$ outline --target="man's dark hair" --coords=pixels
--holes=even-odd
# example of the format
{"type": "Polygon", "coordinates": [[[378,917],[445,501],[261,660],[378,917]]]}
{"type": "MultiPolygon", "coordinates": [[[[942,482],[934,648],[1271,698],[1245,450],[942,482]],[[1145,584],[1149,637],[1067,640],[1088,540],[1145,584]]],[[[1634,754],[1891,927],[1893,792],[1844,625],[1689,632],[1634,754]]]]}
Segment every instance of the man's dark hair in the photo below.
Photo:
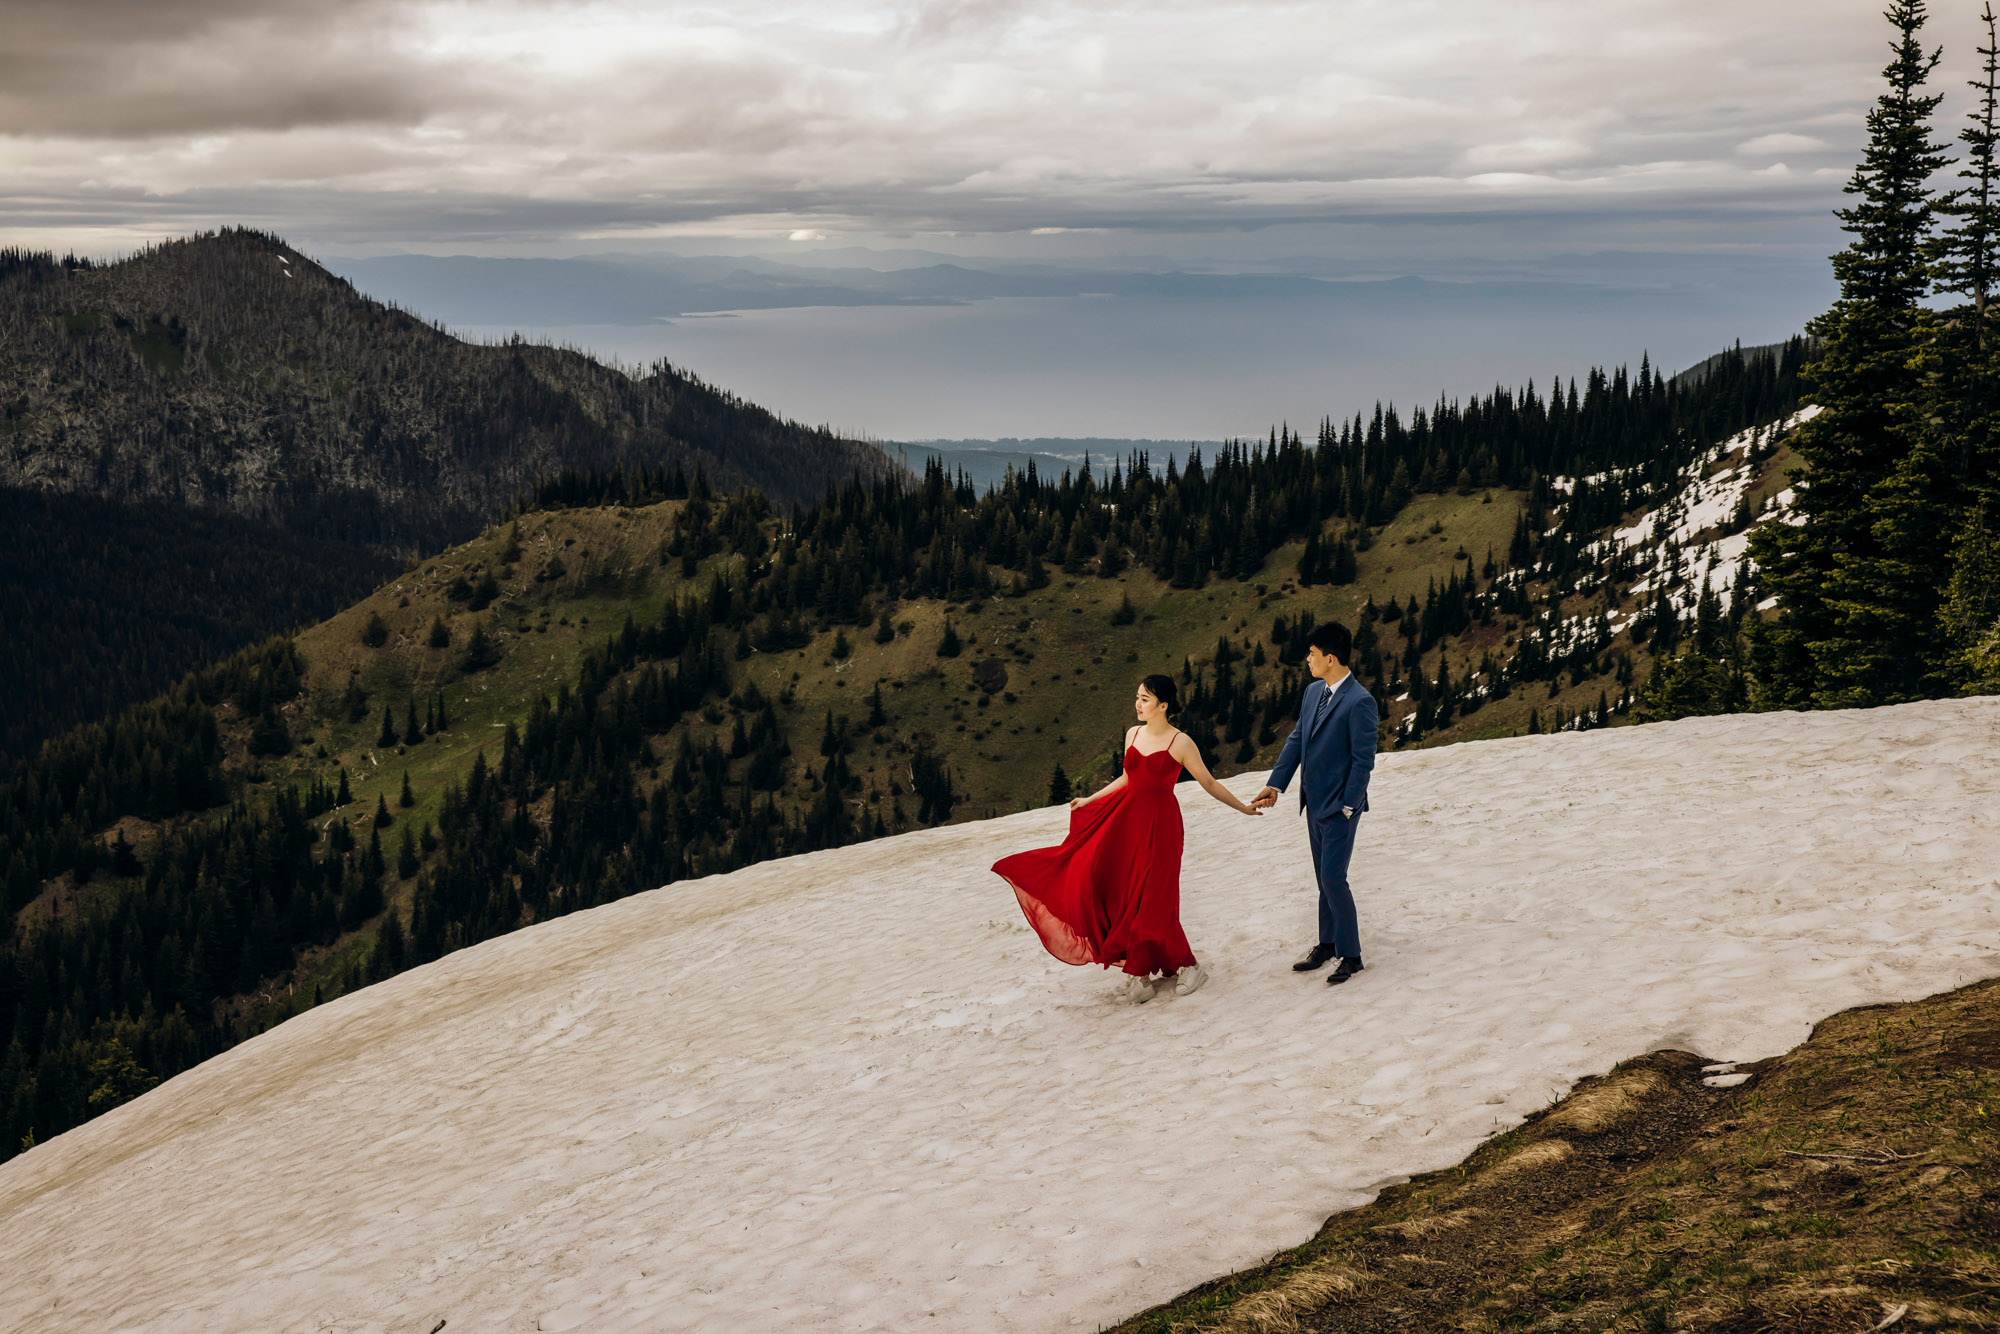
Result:
{"type": "Polygon", "coordinates": [[[1344,625],[1336,622],[1326,622],[1315,627],[1307,637],[1307,644],[1335,658],[1345,667],[1351,667],[1352,649],[1352,635],[1344,625]]]}

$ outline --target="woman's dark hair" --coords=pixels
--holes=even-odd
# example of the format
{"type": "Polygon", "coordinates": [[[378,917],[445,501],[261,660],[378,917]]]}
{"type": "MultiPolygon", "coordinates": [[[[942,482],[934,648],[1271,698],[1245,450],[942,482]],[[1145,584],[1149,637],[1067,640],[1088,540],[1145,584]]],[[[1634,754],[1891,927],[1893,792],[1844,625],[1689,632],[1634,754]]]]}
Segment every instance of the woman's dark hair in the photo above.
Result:
{"type": "Polygon", "coordinates": [[[1166,706],[1167,716],[1172,719],[1180,712],[1181,706],[1178,696],[1177,685],[1172,677],[1164,674],[1150,674],[1143,678],[1140,685],[1166,706]]]}

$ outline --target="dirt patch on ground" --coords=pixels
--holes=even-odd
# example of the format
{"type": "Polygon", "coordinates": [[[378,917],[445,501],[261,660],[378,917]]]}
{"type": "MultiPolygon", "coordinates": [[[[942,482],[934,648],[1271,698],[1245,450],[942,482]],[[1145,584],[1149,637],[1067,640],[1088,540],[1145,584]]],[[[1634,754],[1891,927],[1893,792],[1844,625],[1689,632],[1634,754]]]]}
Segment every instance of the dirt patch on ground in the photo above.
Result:
{"type": "Polygon", "coordinates": [[[1684,1052],[1654,1052],[1580,1085],[1562,1103],[1475,1151],[1462,1166],[1389,1189],[1372,1205],[1332,1217],[1312,1241],[1257,1268],[1205,1285],[1117,1327],[1121,1334],[1191,1334],[1195,1331],[1349,1332],[1498,1331],[1715,1331],[1730,1334],[1851,1334],[1871,1330],[2000,1330],[2000,982],[1989,982],[1907,1005],[1863,1008],[1829,1018],[1794,1052],[1744,1069],[1750,1080],[1726,1089],[1704,1084],[1704,1058],[1684,1052]]]}

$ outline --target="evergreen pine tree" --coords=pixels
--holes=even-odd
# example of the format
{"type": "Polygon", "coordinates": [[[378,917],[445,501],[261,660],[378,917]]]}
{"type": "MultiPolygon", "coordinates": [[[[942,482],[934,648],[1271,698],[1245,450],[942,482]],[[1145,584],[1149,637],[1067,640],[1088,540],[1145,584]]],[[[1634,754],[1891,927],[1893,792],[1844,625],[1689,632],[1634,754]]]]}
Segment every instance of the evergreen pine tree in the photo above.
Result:
{"type": "Polygon", "coordinates": [[[874,633],[874,641],[879,644],[886,644],[893,641],[896,633],[889,611],[885,608],[880,614],[874,633]]]}
{"type": "Polygon", "coordinates": [[[449,629],[441,615],[435,616],[427,637],[428,646],[433,649],[441,649],[449,647],[451,640],[451,635],[449,629]]]}
{"type": "Polygon", "coordinates": [[[406,956],[406,941],[398,913],[392,909],[386,913],[378,930],[375,946],[370,956],[369,975],[374,980],[387,979],[403,970],[406,956]]]}
{"type": "Polygon", "coordinates": [[[1936,206],[1928,181],[1948,159],[1931,137],[1930,120],[1941,98],[1921,92],[1940,56],[1925,51],[1917,35],[1926,21],[1925,0],[1893,0],[1886,16],[1898,34],[1884,76],[1889,86],[1868,116],[1869,146],[1845,190],[1860,201],[1836,212],[1853,241],[1832,260],[1841,296],[1809,329],[1821,339],[1819,357],[1806,370],[1821,412],[1797,431],[1793,444],[1808,465],[1796,482],[1796,524],[1766,524],[1752,540],[1766,588],[1780,598],[1781,614],[1769,631],[1763,701],[1773,707],[1836,707],[1896,697],[1913,675],[1912,644],[1894,642],[1893,590],[1885,587],[1877,525],[1884,515],[1870,512],[1871,493],[1888,480],[1911,449],[1918,384],[1912,361],[1918,338],[1918,303],[1929,287],[1925,256],[1936,206]]]}
{"type": "Polygon", "coordinates": [[[338,772],[338,784],[335,799],[335,806],[344,806],[351,803],[352,797],[348,774],[343,765],[338,772]]]}
{"type": "Polygon", "coordinates": [[[1337,586],[1352,584],[1358,576],[1358,564],[1356,550],[1352,542],[1342,537],[1336,544],[1327,577],[1327,581],[1337,586]]]}
{"type": "Polygon", "coordinates": [[[415,804],[415,799],[411,786],[407,769],[403,772],[402,779],[401,792],[399,798],[399,806],[404,809],[411,809],[415,804]]]}
{"type": "Polygon", "coordinates": [[[361,641],[366,647],[377,648],[385,644],[388,636],[388,628],[379,613],[371,611],[362,631],[361,641]]]}
{"type": "Polygon", "coordinates": [[[476,624],[460,663],[461,670],[471,674],[482,671],[496,664],[500,658],[498,648],[486,633],[483,621],[476,624]]]}
{"type": "Polygon", "coordinates": [[[343,711],[348,723],[360,723],[367,715],[368,705],[367,694],[360,684],[358,672],[351,672],[343,696],[343,711]]]}
{"type": "Polygon", "coordinates": [[[1929,261],[1937,293],[1960,295],[1971,299],[1970,326],[1975,345],[1983,349],[1987,341],[1988,299],[2000,262],[2000,194],[1995,187],[1996,148],[2000,147],[2000,26],[1989,0],[1980,16],[1987,29],[1987,43],[1977,49],[1982,58],[1981,77],[1969,83],[1979,96],[1958,139],[1966,146],[1966,164],[1957,175],[1970,182],[1939,201],[1937,211],[1952,220],[1935,242],[1929,261]]]}
{"type": "Polygon", "coordinates": [[[936,651],[938,657],[958,657],[961,651],[961,643],[948,618],[945,623],[942,637],[936,651]]]}
{"type": "Polygon", "coordinates": [[[378,793],[378,806],[373,818],[373,824],[376,829],[389,827],[393,822],[394,818],[386,804],[386,797],[378,793]]]}
{"type": "Polygon", "coordinates": [[[416,875],[419,865],[415,843],[410,827],[406,824],[403,829],[398,850],[396,868],[398,879],[407,880],[416,875]]]}
{"type": "Polygon", "coordinates": [[[1946,639],[1946,682],[1956,694],[2000,693],[2000,504],[1990,492],[1980,498],[1959,534],[1952,575],[1939,612],[1946,639]]]}
{"type": "Polygon", "coordinates": [[[419,745],[424,739],[424,734],[416,714],[413,695],[409,698],[402,740],[405,745],[419,745]]]}
{"type": "Polygon", "coordinates": [[[362,881],[367,890],[368,901],[371,905],[369,915],[378,910],[380,901],[380,883],[387,870],[387,863],[381,847],[379,826],[371,829],[369,843],[360,860],[359,868],[362,881]]]}
{"type": "Polygon", "coordinates": [[[1988,2],[1981,15],[1987,32],[1980,77],[1971,84],[1979,95],[1960,138],[1967,148],[1967,166],[1958,174],[1970,183],[1951,194],[1940,208],[1953,220],[1939,240],[1935,267],[1938,294],[1966,297],[1971,304],[1931,315],[1939,333],[1926,368],[1933,372],[1927,420],[1933,424],[1942,459],[1963,485],[1962,505],[1953,538],[1949,578],[1939,611],[1944,634],[1933,684],[1946,693],[1983,693],[2000,688],[2000,337],[1993,336],[1989,298],[2000,256],[2000,182],[1995,181],[1996,147],[2000,147],[2000,48],[1993,5],[1988,2]]]}
{"type": "Polygon", "coordinates": [[[1321,581],[1322,546],[1320,532],[1316,528],[1308,536],[1297,567],[1296,580],[1302,586],[1312,586],[1321,581]]]}
{"type": "Polygon", "coordinates": [[[1127,563],[1125,553],[1115,538],[1106,538],[1098,556],[1098,575],[1102,578],[1113,578],[1123,571],[1127,563]]]}
{"type": "Polygon", "coordinates": [[[292,747],[292,738],[282,718],[274,707],[266,707],[253,728],[248,741],[248,750],[252,755],[279,756],[289,753],[292,747]]]}
{"type": "Polygon", "coordinates": [[[1706,656],[1714,656],[1720,651],[1725,633],[1725,624],[1720,600],[1711,581],[1715,571],[1712,559],[1709,570],[1701,576],[1702,588],[1696,604],[1693,644],[1694,650],[1706,656]]]}
{"type": "Polygon", "coordinates": [[[1060,805],[1068,803],[1073,795],[1071,783],[1058,759],[1053,767],[1049,783],[1047,805],[1060,805]]]}
{"type": "Polygon", "coordinates": [[[437,729],[440,733],[449,730],[450,725],[448,717],[446,704],[442,693],[438,692],[436,696],[436,707],[437,729]]]}
{"type": "Polygon", "coordinates": [[[386,749],[395,746],[398,742],[398,735],[393,716],[393,710],[385,706],[380,733],[378,737],[378,747],[386,749]]]}

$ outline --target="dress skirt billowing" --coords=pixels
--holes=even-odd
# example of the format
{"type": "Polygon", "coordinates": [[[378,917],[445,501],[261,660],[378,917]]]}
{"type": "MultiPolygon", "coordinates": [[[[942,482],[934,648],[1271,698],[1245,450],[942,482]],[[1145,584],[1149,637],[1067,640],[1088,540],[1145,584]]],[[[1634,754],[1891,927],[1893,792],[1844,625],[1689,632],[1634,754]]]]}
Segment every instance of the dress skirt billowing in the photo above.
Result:
{"type": "Polygon", "coordinates": [[[1178,919],[1180,866],[1184,840],[1183,821],[1174,788],[1181,766],[1163,750],[1147,756],[1130,747],[1125,756],[1127,787],[1072,811],[1070,833],[1061,845],[1013,854],[995,863],[992,869],[1010,884],[1028,921],[1053,957],[1073,965],[1095,963],[1137,976],[1173,972],[1196,961],[1178,919]]]}

